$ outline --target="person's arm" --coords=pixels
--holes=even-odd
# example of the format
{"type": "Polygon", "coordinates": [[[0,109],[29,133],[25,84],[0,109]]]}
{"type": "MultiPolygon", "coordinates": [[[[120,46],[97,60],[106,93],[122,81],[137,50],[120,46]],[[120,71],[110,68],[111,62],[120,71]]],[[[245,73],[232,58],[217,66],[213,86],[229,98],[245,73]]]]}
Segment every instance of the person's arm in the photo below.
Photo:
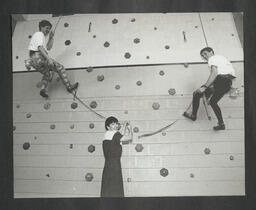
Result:
{"type": "Polygon", "coordinates": [[[121,132],[119,131],[123,136],[120,141],[121,141],[122,144],[128,144],[132,142],[132,133],[131,126],[127,121],[124,125],[123,127],[122,125],[121,132]]]}
{"type": "Polygon", "coordinates": [[[43,46],[39,46],[38,49],[46,60],[48,61],[51,66],[53,63],[52,59],[50,58],[47,52],[43,46]]]}
{"type": "Polygon", "coordinates": [[[203,93],[207,88],[211,86],[215,79],[216,79],[218,71],[217,70],[217,66],[212,65],[211,67],[210,74],[205,84],[200,87],[197,91],[203,93]]]}
{"type": "Polygon", "coordinates": [[[53,47],[54,38],[54,34],[51,30],[49,34],[49,39],[47,43],[47,50],[51,50],[52,46],[53,47]]]}

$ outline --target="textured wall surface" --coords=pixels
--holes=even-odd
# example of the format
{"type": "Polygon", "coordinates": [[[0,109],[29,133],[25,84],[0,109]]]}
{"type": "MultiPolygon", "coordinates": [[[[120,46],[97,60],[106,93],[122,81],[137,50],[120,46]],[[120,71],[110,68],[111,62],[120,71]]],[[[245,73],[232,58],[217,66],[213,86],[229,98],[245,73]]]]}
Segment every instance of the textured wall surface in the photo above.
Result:
{"type": "MultiPolygon", "coordinates": [[[[162,38],[157,38],[149,32],[155,26],[152,21],[159,22],[166,21],[163,30],[172,26],[177,33],[172,36],[173,43],[180,38],[179,30],[184,26],[194,31],[195,21],[199,24],[197,30],[201,30],[199,14],[179,14],[175,20],[171,19],[169,25],[166,17],[176,17],[174,14],[148,14],[150,18],[140,15],[105,15],[109,18],[102,19],[96,15],[91,15],[92,20],[86,15],[62,18],[56,31],[56,40],[52,54],[69,68],[86,67],[95,63],[89,59],[74,60],[78,56],[70,54],[80,50],[72,44],[82,39],[75,34],[84,33],[84,37],[89,36],[87,29],[79,30],[86,20],[93,23],[92,30],[98,30],[96,40],[99,45],[88,41],[86,50],[93,50],[88,54],[99,66],[116,65],[173,63],[166,65],[107,67],[95,68],[90,73],[86,69],[68,70],[70,81],[77,81],[81,84],[76,95],[88,105],[95,101],[97,105],[94,110],[106,117],[113,115],[121,120],[129,120],[134,129],[133,144],[123,145],[122,166],[125,192],[125,196],[182,196],[227,195],[244,195],[244,98],[243,77],[244,71],[242,51],[237,35],[233,27],[233,21],[228,14],[209,14],[201,13],[201,17],[208,44],[215,47],[217,51],[231,56],[237,77],[232,87],[239,89],[239,94],[226,94],[220,103],[227,130],[214,133],[212,126],[216,124],[216,118],[209,106],[209,110],[212,120],[208,120],[203,105],[199,106],[198,121],[192,122],[181,116],[191,102],[192,92],[206,81],[209,72],[205,63],[192,64],[191,61],[199,62],[198,50],[206,44],[203,31],[188,48],[179,48],[178,44],[185,44],[183,38],[177,42],[177,53],[171,59],[164,55],[156,42],[160,41],[166,54],[165,43],[171,37],[162,30],[162,38]],[[127,60],[112,58],[113,53],[129,46],[119,35],[128,36],[136,32],[151,43],[157,45],[154,52],[146,45],[136,48],[132,36],[130,49],[139,54],[147,51],[158,56],[145,62],[142,58],[127,62],[127,60]],[[169,124],[179,118],[178,122],[166,130],[153,136],[139,139],[139,135],[155,131],[169,124]],[[119,36],[103,32],[105,28],[113,27],[112,21],[115,17],[120,21],[117,23],[119,36]],[[111,36],[116,42],[115,49],[103,48],[104,40],[110,40],[111,36]],[[57,36],[66,21],[72,33],[66,32],[58,41],[57,36]],[[144,20],[145,28],[137,26],[131,29],[125,24],[138,24],[140,17],[144,20]],[[72,37],[71,48],[63,51],[65,46],[56,48],[72,37]],[[221,33],[235,33],[228,38],[222,38],[221,33]],[[104,76],[103,82],[96,79],[100,75],[104,76]],[[136,17],[136,22],[129,22],[131,17],[136,17]],[[154,104],[158,104],[160,109],[153,109],[154,104]],[[216,36],[213,36],[213,30],[217,30],[216,36]],[[106,24],[110,20],[110,27],[106,24]],[[126,23],[121,24],[126,18],[126,23]],[[101,45],[98,39],[102,40],[101,45]],[[98,47],[98,51],[93,51],[98,47]]],[[[41,78],[38,72],[20,72],[13,74],[13,113],[14,133],[13,137],[14,153],[14,194],[15,198],[26,197],[99,197],[104,158],[101,144],[104,132],[104,121],[81,104],[68,93],[55,74],[50,87],[50,98],[46,100],[40,97],[37,85],[41,78]],[[85,177],[91,173],[94,178],[89,182],[85,177]],[[78,103],[76,109],[70,106],[74,103],[78,103]]],[[[24,70],[23,64],[18,62],[26,54],[19,54],[19,58],[14,61],[13,71],[24,70]]],[[[13,47],[15,52],[23,52],[23,46],[27,44],[21,42],[13,47]]],[[[32,30],[35,26],[35,22],[27,21],[22,23],[32,30]]],[[[17,26],[16,37],[19,31],[21,37],[28,37],[17,26]]]]}
{"type": "MultiPolygon", "coordinates": [[[[67,68],[78,68],[92,66],[104,66],[127,65],[169,63],[196,62],[202,62],[199,51],[208,44],[215,49],[217,53],[222,54],[233,61],[239,61],[243,60],[243,52],[236,29],[232,14],[230,13],[171,13],[161,14],[157,13],[147,14],[134,14],[98,14],[78,15],[49,18],[53,25],[53,29],[57,24],[54,46],[50,53],[50,55],[60,62],[67,68]],[[66,41],[70,41],[70,45],[65,45],[66,41]]],[[[24,71],[24,61],[28,56],[27,48],[31,35],[38,30],[38,24],[39,20],[31,20],[29,21],[22,21],[17,23],[13,37],[13,71],[24,71]]]]}

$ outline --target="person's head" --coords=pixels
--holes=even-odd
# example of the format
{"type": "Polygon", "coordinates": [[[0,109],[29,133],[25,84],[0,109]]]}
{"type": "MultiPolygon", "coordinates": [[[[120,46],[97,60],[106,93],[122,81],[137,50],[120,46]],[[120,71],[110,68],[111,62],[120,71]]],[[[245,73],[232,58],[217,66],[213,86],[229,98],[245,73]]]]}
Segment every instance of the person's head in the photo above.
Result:
{"type": "Polygon", "coordinates": [[[118,130],[119,126],[118,119],[112,116],[110,117],[108,117],[105,122],[105,129],[108,130],[118,130]]]}
{"type": "Polygon", "coordinates": [[[208,61],[209,58],[213,55],[214,55],[214,52],[212,48],[210,47],[207,47],[203,48],[200,52],[201,57],[205,60],[208,61]]]}
{"type": "Polygon", "coordinates": [[[43,20],[39,22],[39,31],[40,31],[45,35],[47,35],[50,31],[52,27],[52,25],[49,21],[45,20],[43,20]]]}

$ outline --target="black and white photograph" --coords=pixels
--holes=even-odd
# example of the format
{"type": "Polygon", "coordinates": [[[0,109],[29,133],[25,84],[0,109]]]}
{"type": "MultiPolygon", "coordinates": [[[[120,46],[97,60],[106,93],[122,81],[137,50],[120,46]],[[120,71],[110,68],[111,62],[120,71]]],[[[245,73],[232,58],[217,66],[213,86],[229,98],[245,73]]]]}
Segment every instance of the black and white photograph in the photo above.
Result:
{"type": "Polygon", "coordinates": [[[221,12],[160,13],[78,14],[13,14],[12,18],[13,120],[13,146],[14,198],[111,197],[160,197],[183,196],[220,196],[245,195],[244,114],[244,65],[243,42],[243,13],[221,12]]]}

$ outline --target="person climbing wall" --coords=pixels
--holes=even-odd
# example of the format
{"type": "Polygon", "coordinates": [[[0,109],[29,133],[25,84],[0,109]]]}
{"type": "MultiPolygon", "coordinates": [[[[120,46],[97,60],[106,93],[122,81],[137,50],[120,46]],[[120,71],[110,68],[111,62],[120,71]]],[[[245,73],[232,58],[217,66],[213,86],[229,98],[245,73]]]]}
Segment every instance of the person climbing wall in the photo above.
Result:
{"type": "Polygon", "coordinates": [[[59,63],[53,59],[49,56],[47,51],[51,50],[54,40],[54,32],[50,29],[52,29],[52,25],[48,20],[43,20],[39,22],[39,31],[34,33],[32,37],[28,47],[29,53],[29,59],[25,60],[25,65],[28,70],[30,70],[31,66],[37,71],[44,75],[43,76],[41,81],[41,85],[40,96],[48,98],[48,86],[49,82],[51,82],[54,72],[57,72],[68,92],[72,92],[74,90],[78,88],[79,83],[77,82],[72,85],[69,80],[64,66],[59,63]]]}
{"type": "Polygon", "coordinates": [[[206,83],[203,85],[193,93],[192,109],[192,113],[184,112],[184,116],[194,121],[196,120],[197,116],[197,110],[198,112],[200,98],[205,94],[206,98],[210,98],[209,102],[216,116],[218,121],[218,125],[213,127],[214,130],[225,130],[225,125],[222,116],[221,110],[217,103],[231,88],[233,79],[236,78],[234,69],[231,63],[224,56],[220,55],[215,55],[213,49],[209,47],[204,47],[200,52],[200,54],[204,60],[206,60],[210,69],[210,74],[206,83]]]}

